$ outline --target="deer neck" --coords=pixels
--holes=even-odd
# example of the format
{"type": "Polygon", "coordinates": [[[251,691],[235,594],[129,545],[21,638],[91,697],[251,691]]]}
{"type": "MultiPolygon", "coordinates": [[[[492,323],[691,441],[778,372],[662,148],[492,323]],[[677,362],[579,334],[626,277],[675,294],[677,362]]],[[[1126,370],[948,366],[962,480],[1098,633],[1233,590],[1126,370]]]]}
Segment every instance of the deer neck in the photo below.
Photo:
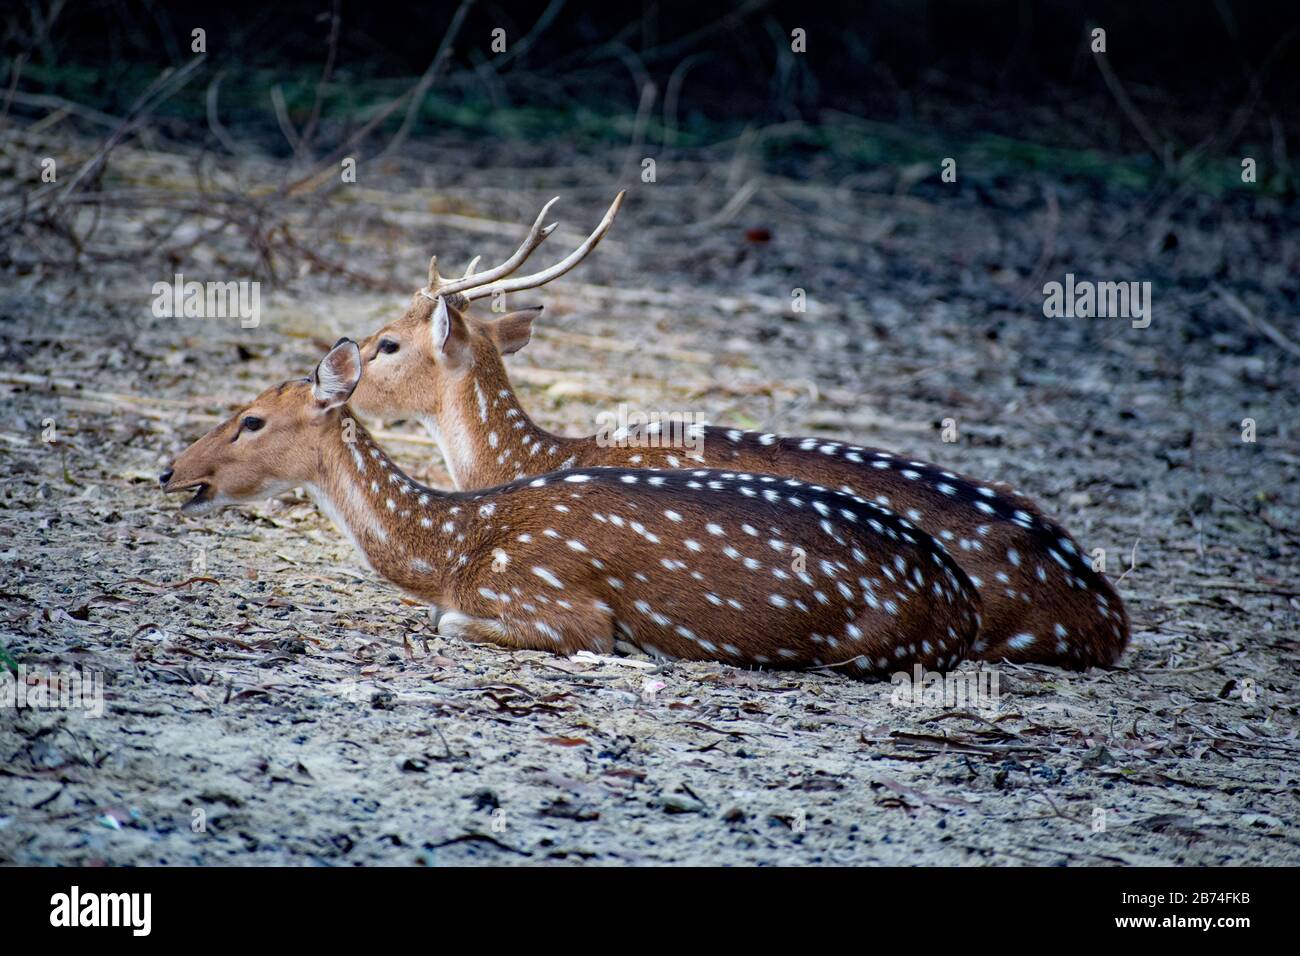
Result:
{"type": "Polygon", "coordinates": [[[580,441],[551,434],[536,424],[523,409],[503,367],[491,368],[476,365],[459,378],[444,397],[438,414],[421,417],[422,423],[438,445],[456,488],[469,489],[489,487],[525,476],[574,466],[580,441]]]}
{"type": "Polygon", "coordinates": [[[422,485],[403,473],[345,407],[338,430],[330,432],[317,450],[317,476],[306,487],[317,504],[354,546],[371,569],[414,595],[438,601],[446,574],[433,573],[447,568],[444,555],[459,552],[453,515],[462,509],[448,494],[422,485]]]}

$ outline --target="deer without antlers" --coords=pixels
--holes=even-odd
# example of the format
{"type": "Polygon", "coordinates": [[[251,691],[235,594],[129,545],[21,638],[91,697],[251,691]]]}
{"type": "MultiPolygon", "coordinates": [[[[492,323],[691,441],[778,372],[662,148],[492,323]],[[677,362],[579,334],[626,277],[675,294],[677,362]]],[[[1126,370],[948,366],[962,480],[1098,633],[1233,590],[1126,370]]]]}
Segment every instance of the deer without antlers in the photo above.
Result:
{"type": "Polygon", "coordinates": [[[704,469],[670,472],[580,468],[473,492],[440,492],[405,476],[352,418],[346,403],[364,376],[361,351],[345,338],[324,357],[311,378],[273,387],[188,448],[160,478],[164,491],[195,490],[182,509],[192,514],[304,485],[376,571],[404,591],[441,609],[438,631],[471,640],[564,653],[586,650],[609,654],[618,634],[655,656],[785,668],[835,667],[861,677],[914,666],[947,670],[963,658],[978,629],[978,599],[962,571],[934,541],[903,518],[864,499],[793,479],[704,469]]]}
{"type": "Polygon", "coordinates": [[[501,359],[526,345],[541,307],[480,319],[466,312],[469,302],[502,287],[512,291],[539,286],[575,266],[606,233],[622,201],[621,193],[589,240],[550,270],[501,284],[550,233],[541,224],[551,204],[547,204],[518,251],[499,267],[445,284],[431,268],[429,288],[416,293],[407,312],[360,343],[368,370],[351,402],[364,415],[421,419],[438,443],[453,481],[461,488],[482,487],[562,468],[625,467],[664,469],[716,468],[788,477],[853,493],[900,514],[939,540],[981,591],[984,623],[973,656],[1080,668],[1117,661],[1128,641],[1129,627],[1124,604],[1105,576],[1093,570],[1070,535],[1020,492],[885,450],[814,437],[791,437],[711,426],[704,429],[697,454],[670,447],[555,436],[536,425],[522,409],[501,359]],[[449,304],[437,298],[437,292],[452,296],[449,304]]]}

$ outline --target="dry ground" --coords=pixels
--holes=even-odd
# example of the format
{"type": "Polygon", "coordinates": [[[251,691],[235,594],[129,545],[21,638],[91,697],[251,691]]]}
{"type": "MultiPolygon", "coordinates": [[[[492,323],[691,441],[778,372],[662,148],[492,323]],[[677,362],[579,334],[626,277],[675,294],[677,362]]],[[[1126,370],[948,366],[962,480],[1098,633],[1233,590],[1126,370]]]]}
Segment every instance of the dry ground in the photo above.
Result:
{"type": "MultiPolygon", "coordinates": [[[[0,644],[29,669],[100,669],[108,680],[105,717],[32,709],[0,712],[0,861],[34,864],[540,864],[1271,864],[1300,862],[1296,548],[1300,514],[1295,285],[1300,249],[1294,209],[1263,199],[1217,204],[1191,192],[1154,197],[989,173],[979,186],[948,187],[888,169],[838,185],[811,160],[794,176],[766,172],[732,147],[659,166],[659,183],[636,185],[611,237],[581,270],[521,300],[548,306],[534,340],[510,365],[526,405],[545,426],[577,433],[624,399],[635,408],[706,411],[712,421],[884,445],[1023,488],[1107,559],[1134,619],[1134,645],[1118,669],[1082,674],[1002,666],[997,710],[894,705],[890,685],[706,664],[593,663],[465,645],[430,633],[427,616],[360,568],[343,539],[301,495],[191,520],[157,491],[155,477],[169,457],[266,384],[306,373],[338,334],[364,334],[401,309],[433,250],[450,263],[504,254],[543,201],[559,192],[557,248],[579,237],[615,192],[624,158],[550,147],[480,150],[449,142],[423,147],[420,160],[362,169],[361,182],[292,215],[299,240],[321,253],[315,266],[282,259],[263,287],[263,323],[152,317],[150,287],[174,271],[162,256],[73,270],[38,266],[39,246],[13,256],[0,292],[0,644]],[[1040,287],[1066,274],[1154,283],[1154,319],[1146,330],[1115,319],[1044,319],[1040,287]],[[960,440],[945,444],[935,423],[955,418],[960,440]],[[807,290],[808,312],[791,313],[791,289],[807,290]],[[1241,441],[1244,417],[1257,421],[1258,441],[1241,441]],[[40,441],[44,420],[54,419],[58,443],[40,441]]],[[[184,158],[123,149],[104,186],[189,196],[184,158]]],[[[230,230],[198,244],[173,265],[193,279],[241,277],[254,251],[230,230]]],[[[161,205],[105,217],[94,240],[103,249],[171,216],[177,240],[201,236],[202,218],[161,205]]],[[[412,425],[386,422],[389,449],[422,479],[446,482],[435,452],[412,425]]],[[[273,175],[273,165],[242,166],[245,184],[273,175]]]]}

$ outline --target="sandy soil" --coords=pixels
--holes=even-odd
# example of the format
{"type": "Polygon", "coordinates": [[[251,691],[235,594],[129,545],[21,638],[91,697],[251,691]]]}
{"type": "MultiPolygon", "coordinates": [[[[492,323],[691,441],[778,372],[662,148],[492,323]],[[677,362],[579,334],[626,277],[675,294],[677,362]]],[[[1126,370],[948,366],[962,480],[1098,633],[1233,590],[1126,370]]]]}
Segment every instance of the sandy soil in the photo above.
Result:
{"type": "MultiPolygon", "coordinates": [[[[364,334],[401,309],[433,250],[450,263],[503,254],[544,199],[561,192],[555,246],[576,240],[614,194],[623,158],[535,148],[506,156],[444,143],[414,162],[377,168],[317,207],[288,214],[323,260],[312,267],[281,260],[263,286],[262,321],[153,318],[151,285],[179,271],[200,279],[245,276],[256,250],[232,230],[170,260],[112,262],[81,272],[36,266],[39,248],[14,253],[0,292],[0,645],[29,670],[95,669],[106,676],[104,717],[53,709],[0,710],[0,861],[34,864],[669,864],[1298,864],[1297,545],[1300,511],[1297,357],[1259,328],[1266,321],[1293,339],[1300,238],[1293,209],[1244,196],[1216,205],[1194,195],[1132,196],[1098,187],[975,175],[955,188],[890,169],[840,188],[815,165],[781,176],[730,152],[660,164],[660,183],[636,185],[612,236],[580,271],[524,299],[548,306],[534,340],[510,365],[526,406],[547,428],[592,432],[596,412],[618,406],[707,412],[711,421],[879,444],[1022,487],[1092,548],[1103,548],[1134,620],[1134,646],[1117,669],[1082,674],[1002,666],[995,709],[899,705],[890,686],[815,674],[750,672],[713,664],[651,666],[643,659],[581,661],[467,645],[432,634],[427,615],[363,570],[342,538],[302,495],[192,520],[156,490],[155,476],[170,457],[265,384],[306,373],[338,334],[364,334]],[[1063,275],[1154,283],[1153,323],[1043,317],[1041,285],[1063,275]],[[729,214],[727,201],[752,180],[749,202],[729,214]],[[792,289],[807,290],[808,312],[790,312],[792,289]],[[955,418],[960,439],[944,443],[937,424],[955,418]],[[1245,417],[1257,421],[1257,442],[1242,442],[1245,417]],[[375,279],[369,289],[326,263],[375,279]],[[40,440],[52,418],[58,442],[40,440]]],[[[126,151],[111,180],[188,195],[184,159],[126,151]]],[[[421,478],[447,482],[433,449],[410,423],[385,423],[390,451],[421,478]]],[[[138,238],[141,222],[180,215],[179,237],[200,235],[201,216],[152,208],[105,218],[97,243],[138,238]]]]}

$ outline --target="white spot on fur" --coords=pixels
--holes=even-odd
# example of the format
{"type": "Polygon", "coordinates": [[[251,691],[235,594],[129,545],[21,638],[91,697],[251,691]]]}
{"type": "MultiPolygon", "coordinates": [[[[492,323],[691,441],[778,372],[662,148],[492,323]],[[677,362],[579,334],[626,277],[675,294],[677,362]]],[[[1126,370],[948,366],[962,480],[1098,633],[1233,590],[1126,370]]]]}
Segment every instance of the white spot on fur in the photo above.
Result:
{"type": "Polygon", "coordinates": [[[531,572],[553,587],[559,589],[564,589],[564,583],[549,570],[542,567],[535,566],[531,568],[531,572]]]}

